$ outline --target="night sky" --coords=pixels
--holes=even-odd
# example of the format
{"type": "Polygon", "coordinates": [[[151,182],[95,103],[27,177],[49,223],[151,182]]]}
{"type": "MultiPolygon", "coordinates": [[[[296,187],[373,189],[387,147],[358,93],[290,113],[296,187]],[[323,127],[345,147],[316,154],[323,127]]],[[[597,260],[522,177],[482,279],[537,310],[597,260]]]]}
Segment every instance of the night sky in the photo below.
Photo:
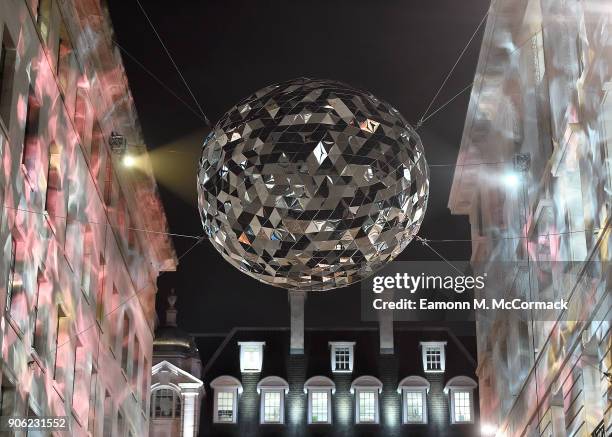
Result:
{"type": "MultiPolygon", "coordinates": [[[[340,80],[389,102],[415,125],[488,8],[489,1],[436,0],[424,2],[397,0],[378,1],[334,0],[287,1],[181,0],[140,0],[148,13],[209,119],[213,124],[233,105],[254,91],[270,84],[302,76],[340,80]]],[[[163,313],[167,290],[174,287],[178,293],[179,325],[189,332],[221,333],[237,326],[288,326],[288,302],[285,290],[263,284],[243,274],[225,262],[208,241],[204,241],[181,261],[177,273],[164,273],[159,279],[158,312],[163,313]]],[[[171,232],[201,236],[202,229],[196,205],[196,166],[207,129],[204,123],[138,65],[124,55],[124,62],[146,142],[149,148],[171,232]]],[[[117,42],[194,109],[194,104],[135,0],[108,0],[117,42]]],[[[455,164],[469,97],[469,90],[428,121],[419,131],[429,164],[455,164]]],[[[420,235],[432,239],[470,239],[468,218],[451,216],[447,204],[454,167],[432,167],[431,172],[430,199],[420,235]]],[[[359,284],[342,289],[309,294],[306,303],[306,326],[353,326],[360,321],[359,284]]],[[[432,108],[436,109],[472,81],[480,47],[483,25],[432,108]]],[[[449,260],[465,260],[470,258],[470,243],[431,243],[449,260]]],[[[417,242],[412,242],[398,260],[440,260],[434,254],[417,242]]],[[[175,238],[174,243],[179,256],[194,243],[194,239],[175,238]]]]}

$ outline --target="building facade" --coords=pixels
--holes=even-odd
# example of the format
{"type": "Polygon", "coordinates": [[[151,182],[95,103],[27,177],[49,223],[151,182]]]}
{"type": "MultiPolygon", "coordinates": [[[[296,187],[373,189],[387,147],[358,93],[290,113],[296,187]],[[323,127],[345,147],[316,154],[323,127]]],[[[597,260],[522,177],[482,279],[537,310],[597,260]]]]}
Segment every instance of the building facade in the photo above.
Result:
{"type": "Polygon", "coordinates": [[[611,364],[611,301],[612,129],[612,9],[607,2],[588,0],[496,0],[492,4],[487,21],[448,207],[456,214],[469,215],[472,233],[472,262],[477,271],[487,270],[496,280],[488,281],[485,293],[489,296],[536,301],[567,300],[568,309],[522,311],[480,311],[477,315],[478,371],[482,424],[488,434],[502,436],[610,436],[612,424],[610,368],[611,364]]]}
{"type": "Polygon", "coordinates": [[[200,379],[202,367],[198,349],[192,336],[181,330],[177,325],[176,295],[172,292],[168,299],[169,306],[166,312],[165,324],[160,325],[155,331],[155,336],[153,344],[153,363],[151,380],[150,425],[149,437],[193,437],[198,435],[199,429],[200,407],[204,393],[203,383],[200,379]]]}
{"type": "Polygon", "coordinates": [[[149,233],[142,230],[165,231],[166,223],[120,57],[112,42],[113,33],[107,11],[100,0],[4,0],[0,2],[0,202],[2,206],[0,217],[0,349],[0,415],[5,416],[65,416],[73,436],[146,436],[149,426],[150,377],[156,280],[161,271],[174,270],[177,262],[171,243],[163,233],[149,233]],[[138,170],[123,168],[109,145],[121,149],[125,140],[140,162],[138,170]]]}
{"type": "Polygon", "coordinates": [[[302,334],[293,333],[287,328],[236,328],[224,336],[205,335],[196,339],[205,362],[203,376],[208,389],[202,405],[200,435],[217,436],[473,436],[478,434],[478,398],[475,368],[473,337],[458,337],[449,329],[395,327],[393,351],[381,345],[380,331],[375,327],[333,329],[305,328],[302,334]],[[297,336],[301,336],[302,351],[291,348],[297,336]]]}

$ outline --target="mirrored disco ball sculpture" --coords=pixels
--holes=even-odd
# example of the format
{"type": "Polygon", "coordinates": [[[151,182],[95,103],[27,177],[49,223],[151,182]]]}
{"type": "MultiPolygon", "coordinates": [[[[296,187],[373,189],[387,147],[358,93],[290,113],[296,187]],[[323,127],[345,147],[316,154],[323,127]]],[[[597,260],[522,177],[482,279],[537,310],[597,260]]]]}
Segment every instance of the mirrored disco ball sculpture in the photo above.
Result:
{"type": "Polygon", "coordinates": [[[428,173],[422,145],[417,134],[395,108],[371,95],[334,81],[301,78],[264,88],[245,99],[224,115],[204,143],[198,176],[199,209],[205,231],[215,248],[227,261],[249,275],[268,284],[293,290],[325,290],[345,286],[363,279],[396,257],[416,234],[424,216],[428,195],[428,173]]]}

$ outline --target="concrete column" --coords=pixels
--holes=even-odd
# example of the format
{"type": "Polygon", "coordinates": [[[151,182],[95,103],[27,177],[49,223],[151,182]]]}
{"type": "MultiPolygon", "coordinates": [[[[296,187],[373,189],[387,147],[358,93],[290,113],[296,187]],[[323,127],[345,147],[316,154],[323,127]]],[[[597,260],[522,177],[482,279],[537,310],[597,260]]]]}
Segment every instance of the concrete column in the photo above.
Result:
{"type": "MultiPolygon", "coordinates": [[[[394,336],[393,311],[387,310],[385,311],[382,310],[378,311],[379,325],[379,334],[380,354],[390,355],[394,354],[394,336]]],[[[384,291],[382,297],[384,301],[393,301],[393,291],[384,291]]]]}
{"type": "Polygon", "coordinates": [[[306,297],[306,292],[298,291],[289,291],[288,295],[290,307],[290,355],[303,354],[304,352],[304,304],[306,297]]]}

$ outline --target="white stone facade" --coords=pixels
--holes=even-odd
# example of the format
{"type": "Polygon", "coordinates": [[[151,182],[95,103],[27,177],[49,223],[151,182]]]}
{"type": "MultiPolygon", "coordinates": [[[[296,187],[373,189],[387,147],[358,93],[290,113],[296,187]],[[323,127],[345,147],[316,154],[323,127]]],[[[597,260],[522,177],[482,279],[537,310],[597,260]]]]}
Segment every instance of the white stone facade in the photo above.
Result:
{"type": "Polygon", "coordinates": [[[154,310],[157,277],[160,271],[174,270],[177,262],[171,242],[164,235],[135,231],[142,228],[165,232],[166,222],[144,146],[120,57],[111,42],[112,30],[107,13],[100,0],[0,0],[0,163],[0,245],[1,415],[68,416],[72,436],[144,436],[148,432],[154,310]],[[125,136],[129,146],[137,146],[142,164],[138,171],[121,168],[119,157],[110,151],[108,140],[114,130],[125,136]]]}
{"type": "Polygon", "coordinates": [[[604,374],[611,371],[610,330],[611,311],[612,205],[612,95],[612,8],[608,2],[588,0],[495,0],[488,16],[449,203],[453,214],[469,215],[472,229],[472,261],[477,270],[487,262],[506,261],[500,275],[487,281],[488,295],[516,296],[532,300],[565,298],[570,309],[531,313],[526,317],[518,317],[510,311],[482,311],[477,314],[478,362],[481,422],[488,435],[511,436],[589,436],[599,427],[602,436],[610,433],[612,419],[610,379],[604,374]],[[521,158],[531,160],[521,171],[521,158]]]}

